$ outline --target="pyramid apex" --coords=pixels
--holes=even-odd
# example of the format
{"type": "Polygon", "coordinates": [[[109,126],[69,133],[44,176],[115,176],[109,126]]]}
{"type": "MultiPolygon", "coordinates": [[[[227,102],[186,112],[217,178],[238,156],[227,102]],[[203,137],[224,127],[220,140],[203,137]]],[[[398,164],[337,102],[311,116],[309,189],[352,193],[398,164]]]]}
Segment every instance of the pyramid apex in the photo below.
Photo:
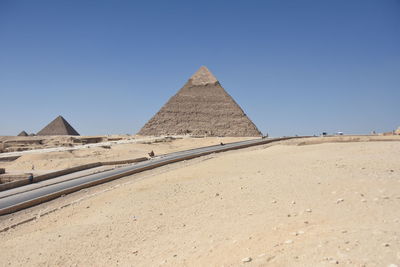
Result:
{"type": "Polygon", "coordinates": [[[192,75],[190,79],[193,85],[200,85],[213,84],[217,82],[218,82],[217,78],[210,72],[206,66],[201,66],[197,71],[196,73],[192,75]]]}

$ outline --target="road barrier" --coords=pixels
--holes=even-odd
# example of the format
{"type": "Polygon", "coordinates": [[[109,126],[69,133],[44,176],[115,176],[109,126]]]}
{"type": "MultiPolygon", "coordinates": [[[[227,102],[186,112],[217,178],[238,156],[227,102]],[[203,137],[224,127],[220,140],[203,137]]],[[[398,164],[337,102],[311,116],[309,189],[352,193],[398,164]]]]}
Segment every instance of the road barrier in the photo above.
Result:
{"type": "Polygon", "coordinates": [[[82,189],[105,183],[116,179],[159,167],[169,164],[177,162],[191,159],[211,154],[216,153],[256,146],[291,139],[296,137],[283,137],[285,138],[267,139],[262,139],[258,142],[246,143],[241,142],[237,145],[229,144],[224,145],[219,147],[215,150],[206,151],[202,152],[193,152],[193,154],[187,155],[179,156],[175,158],[167,159],[158,159],[158,162],[150,163],[149,165],[129,170],[113,175],[108,176],[103,178],[85,183],[79,185],[64,189],[23,202],[16,204],[12,206],[0,209],[0,215],[11,213],[23,209],[51,200],[64,195],[78,191],[82,189]]]}
{"type": "Polygon", "coordinates": [[[114,161],[98,162],[81,165],[61,170],[33,177],[33,179],[23,179],[16,181],[0,184],[0,192],[29,184],[39,182],[50,179],[80,171],[89,169],[102,166],[113,165],[117,165],[130,164],[145,161],[149,159],[145,157],[140,157],[142,158],[138,158],[126,160],[114,161]]]}

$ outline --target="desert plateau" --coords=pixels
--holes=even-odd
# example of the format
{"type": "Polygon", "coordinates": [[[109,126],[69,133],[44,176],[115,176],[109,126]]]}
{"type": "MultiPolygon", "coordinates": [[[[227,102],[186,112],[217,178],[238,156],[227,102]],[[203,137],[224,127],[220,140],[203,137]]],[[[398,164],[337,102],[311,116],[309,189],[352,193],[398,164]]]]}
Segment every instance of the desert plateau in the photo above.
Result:
{"type": "MultiPolygon", "coordinates": [[[[166,166],[78,192],[29,209],[1,217],[1,227],[34,217],[35,219],[0,233],[2,255],[0,265],[26,265],[111,266],[217,266],[263,266],[388,266],[400,261],[400,163],[400,140],[398,136],[386,137],[343,137],[318,137],[306,139],[295,139],[267,145],[215,154],[166,166]],[[44,216],[39,215],[47,210],[56,210],[44,216]]],[[[192,141],[182,139],[155,146],[186,147],[192,141]]],[[[217,141],[204,139],[199,142],[205,145],[217,141]]],[[[142,144],[137,146],[146,151],[154,146],[144,149],[142,144]]]]}

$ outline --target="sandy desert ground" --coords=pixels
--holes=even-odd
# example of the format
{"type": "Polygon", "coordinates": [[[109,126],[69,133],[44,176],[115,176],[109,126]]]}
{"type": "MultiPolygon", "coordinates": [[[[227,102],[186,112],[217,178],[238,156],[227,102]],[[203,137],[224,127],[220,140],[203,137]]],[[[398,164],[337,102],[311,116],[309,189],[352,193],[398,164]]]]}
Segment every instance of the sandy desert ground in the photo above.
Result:
{"type": "Polygon", "coordinates": [[[156,155],[164,154],[184,150],[205,146],[216,145],[222,142],[226,143],[252,139],[255,138],[243,137],[209,137],[207,138],[183,138],[161,142],[131,143],[133,144],[119,144],[103,147],[95,147],[84,149],[66,151],[62,151],[46,153],[32,153],[30,151],[14,161],[8,162],[0,162],[0,168],[4,168],[11,173],[19,173],[30,172],[36,174],[40,174],[63,169],[94,162],[103,161],[114,161],[138,158],[141,157],[147,157],[150,151],[154,151],[156,155]]]}
{"type": "Polygon", "coordinates": [[[82,199],[77,203],[0,234],[1,266],[207,266],[387,266],[400,263],[400,141],[380,142],[320,143],[328,141],[347,141],[345,137],[335,140],[316,138],[308,140],[283,142],[274,146],[262,146],[212,155],[171,165],[82,191],[37,207],[19,214],[0,218],[1,226],[21,218],[75,199],[82,199]]]}

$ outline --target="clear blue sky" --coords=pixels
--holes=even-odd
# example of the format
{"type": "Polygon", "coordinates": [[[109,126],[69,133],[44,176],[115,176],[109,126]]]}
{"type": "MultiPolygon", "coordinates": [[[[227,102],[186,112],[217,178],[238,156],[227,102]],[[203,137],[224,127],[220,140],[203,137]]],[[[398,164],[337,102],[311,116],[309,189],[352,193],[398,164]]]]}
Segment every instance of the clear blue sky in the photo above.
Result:
{"type": "Polygon", "coordinates": [[[223,86],[235,99],[261,131],[272,136],[317,134],[323,132],[368,133],[372,130],[389,131],[400,126],[400,0],[353,0],[199,1],[60,1],[0,0],[0,135],[16,135],[22,130],[37,132],[58,115],[62,115],[83,135],[122,133],[135,133],[174,94],[201,65],[206,65],[219,79],[223,86]]]}

